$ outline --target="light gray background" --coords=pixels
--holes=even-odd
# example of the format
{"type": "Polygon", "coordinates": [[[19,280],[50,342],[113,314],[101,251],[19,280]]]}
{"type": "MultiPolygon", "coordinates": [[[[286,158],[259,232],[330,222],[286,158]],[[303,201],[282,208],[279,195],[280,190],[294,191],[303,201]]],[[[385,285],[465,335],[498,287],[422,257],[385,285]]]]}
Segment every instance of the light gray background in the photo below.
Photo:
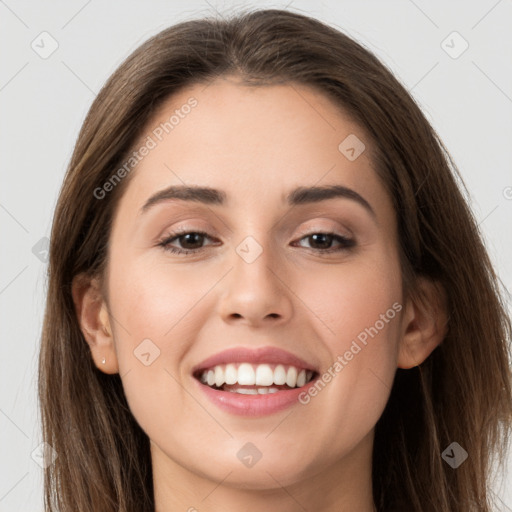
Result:
{"type": "MultiPolygon", "coordinates": [[[[512,0],[451,1],[436,0],[350,1],[237,2],[199,1],[118,1],[81,0],[45,2],[0,1],[0,42],[2,46],[2,63],[0,71],[1,149],[0,225],[1,229],[0,306],[3,337],[0,346],[0,512],[42,511],[42,470],[31,456],[41,441],[36,396],[36,369],[46,287],[45,278],[44,245],[33,253],[33,247],[43,238],[49,236],[53,211],[61,182],[80,126],[90,105],[103,83],[127,55],[153,34],[174,23],[202,15],[228,14],[238,7],[255,6],[279,7],[309,14],[338,27],[369,47],[390,67],[418,101],[450,151],[462,173],[490,253],[504,285],[511,289],[512,279],[512,0]],[[32,49],[31,44],[50,49],[50,38],[39,35],[45,30],[59,43],[56,51],[44,60],[32,49]],[[441,44],[455,30],[470,46],[457,58],[452,58],[445,49],[457,54],[464,42],[453,35],[441,44]]],[[[499,510],[512,511],[512,478],[509,473],[495,490],[499,510]]]]}

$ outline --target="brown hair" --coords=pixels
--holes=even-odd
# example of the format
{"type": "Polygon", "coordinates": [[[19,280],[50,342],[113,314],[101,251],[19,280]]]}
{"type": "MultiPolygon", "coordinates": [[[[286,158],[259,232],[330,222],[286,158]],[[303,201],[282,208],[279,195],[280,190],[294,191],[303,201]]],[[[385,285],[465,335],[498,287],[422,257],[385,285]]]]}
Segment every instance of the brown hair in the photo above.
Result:
{"type": "Polygon", "coordinates": [[[249,84],[294,83],[312,86],[330,97],[367,131],[374,147],[374,164],[394,203],[398,224],[403,275],[407,293],[414,294],[414,280],[418,275],[437,281],[446,292],[449,321],[446,339],[418,368],[397,370],[389,401],[376,426],[373,460],[373,497],[379,511],[491,511],[490,478],[494,453],[498,454],[501,467],[508,445],[512,415],[512,404],[509,341],[512,328],[500,295],[500,288],[474,219],[459,188],[457,170],[441,141],[405,88],[371,52],[342,33],[314,19],[284,10],[258,10],[239,14],[227,20],[207,19],[188,21],[166,29],[144,43],[115,71],[93,102],[76,143],[55,212],[51,237],[48,292],[39,365],[39,392],[44,440],[56,450],[58,457],[45,473],[45,502],[47,511],[154,511],[149,440],[130,413],[119,375],[107,375],[96,369],[77,320],[71,293],[72,278],[80,274],[101,276],[105,267],[111,222],[116,205],[130,179],[131,174],[101,201],[93,193],[112,176],[163,101],[184,87],[233,73],[249,84]],[[470,454],[467,460],[455,470],[442,460],[441,452],[455,440],[470,454]]]}

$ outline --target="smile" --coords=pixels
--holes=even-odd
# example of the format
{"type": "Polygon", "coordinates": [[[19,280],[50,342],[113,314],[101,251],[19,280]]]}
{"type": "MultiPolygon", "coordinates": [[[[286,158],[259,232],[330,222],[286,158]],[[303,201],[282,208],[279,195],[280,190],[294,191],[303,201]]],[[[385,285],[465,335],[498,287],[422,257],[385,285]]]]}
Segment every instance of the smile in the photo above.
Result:
{"type": "Polygon", "coordinates": [[[313,378],[315,372],[293,366],[285,366],[281,364],[253,364],[245,362],[242,363],[232,363],[224,365],[218,365],[200,372],[199,379],[202,383],[214,389],[242,394],[262,394],[275,393],[281,390],[299,388],[310,382],[313,378]]]}
{"type": "Polygon", "coordinates": [[[276,347],[251,348],[241,347],[229,349],[210,357],[192,369],[192,374],[200,391],[208,400],[221,409],[232,414],[248,416],[260,416],[275,413],[298,403],[298,396],[316,381],[319,375],[317,364],[308,364],[300,357],[276,347]]]}

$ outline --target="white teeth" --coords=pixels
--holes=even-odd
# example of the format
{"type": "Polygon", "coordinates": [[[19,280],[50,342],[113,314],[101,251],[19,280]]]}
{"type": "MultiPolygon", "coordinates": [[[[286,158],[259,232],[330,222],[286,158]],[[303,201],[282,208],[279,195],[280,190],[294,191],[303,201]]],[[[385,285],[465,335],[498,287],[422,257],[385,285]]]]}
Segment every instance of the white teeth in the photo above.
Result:
{"type": "Polygon", "coordinates": [[[263,395],[264,394],[271,394],[276,392],[279,391],[278,388],[272,387],[266,387],[264,388],[256,388],[258,389],[250,388],[240,388],[228,389],[229,393],[230,392],[241,394],[249,394],[254,395],[259,394],[263,395]]]}
{"type": "Polygon", "coordinates": [[[238,369],[238,384],[243,385],[255,385],[255,372],[251,364],[247,363],[242,363],[238,369]]]}
{"type": "Polygon", "coordinates": [[[233,390],[233,392],[241,394],[253,395],[257,395],[259,391],[253,388],[239,388],[235,390],[233,390]]]}
{"type": "Polygon", "coordinates": [[[279,388],[269,387],[273,385],[280,386],[286,384],[289,388],[302,387],[313,378],[314,372],[310,370],[302,369],[291,366],[286,367],[280,364],[274,366],[270,364],[265,364],[253,365],[249,363],[230,363],[226,365],[218,365],[202,372],[200,376],[200,381],[209,386],[215,386],[219,388],[225,384],[229,386],[237,384],[244,386],[265,386],[259,389],[254,393],[249,394],[263,394],[277,392],[279,388]]]}
{"type": "Polygon", "coordinates": [[[261,394],[269,394],[274,393],[278,391],[278,389],[274,387],[266,387],[264,388],[258,388],[258,393],[261,394]]]}
{"type": "Polygon", "coordinates": [[[256,378],[255,385],[269,386],[274,383],[274,373],[269,365],[265,364],[261,364],[257,366],[256,373],[256,378]]]}
{"type": "Polygon", "coordinates": [[[226,384],[231,385],[237,383],[238,373],[236,366],[233,364],[227,364],[225,370],[225,380],[226,384]]]}
{"type": "Polygon", "coordinates": [[[289,387],[296,387],[297,381],[298,370],[294,367],[289,367],[288,370],[287,374],[286,383],[289,387]]]}
{"type": "Polygon", "coordinates": [[[215,384],[217,387],[221,387],[224,383],[225,378],[224,377],[224,372],[222,368],[223,367],[218,366],[216,367],[215,368],[215,384]]]}
{"type": "Polygon", "coordinates": [[[283,365],[277,365],[274,371],[274,383],[277,385],[284,385],[286,382],[286,378],[287,374],[285,369],[283,365]]]}

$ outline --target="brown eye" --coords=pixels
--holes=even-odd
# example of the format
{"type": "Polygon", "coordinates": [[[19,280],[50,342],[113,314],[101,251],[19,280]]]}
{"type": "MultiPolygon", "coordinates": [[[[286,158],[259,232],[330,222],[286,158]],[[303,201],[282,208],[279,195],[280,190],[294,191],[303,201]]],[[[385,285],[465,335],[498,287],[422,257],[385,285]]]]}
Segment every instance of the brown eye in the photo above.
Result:
{"type": "Polygon", "coordinates": [[[323,233],[318,234],[313,234],[308,237],[312,242],[312,247],[319,249],[327,249],[331,247],[334,237],[331,235],[323,233]]]}
{"type": "Polygon", "coordinates": [[[355,240],[333,233],[320,233],[313,233],[303,237],[300,241],[304,240],[308,240],[310,247],[318,252],[323,253],[337,252],[349,249],[355,245],[355,240]],[[332,243],[337,243],[338,247],[332,247],[332,243]]]}
{"type": "Polygon", "coordinates": [[[197,246],[201,246],[204,241],[204,234],[192,232],[175,238],[182,241],[180,243],[183,249],[195,249],[200,248],[197,246]]]}
{"type": "Polygon", "coordinates": [[[167,251],[178,254],[188,254],[197,252],[203,248],[205,239],[212,239],[207,233],[199,231],[188,231],[190,232],[174,233],[170,234],[157,245],[162,247],[167,251]],[[171,245],[176,242],[179,246],[171,245]]]}
{"type": "MultiPolygon", "coordinates": [[[[167,251],[177,254],[190,254],[195,253],[204,248],[204,243],[206,239],[212,239],[207,233],[199,231],[188,231],[190,232],[172,233],[158,244],[167,251]]],[[[333,233],[325,233],[319,232],[310,234],[301,238],[299,241],[308,240],[311,249],[320,254],[324,254],[343,251],[355,246],[355,240],[333,233]]],[[[305,247],[301,243],[300,247],[305,247]]]]}

